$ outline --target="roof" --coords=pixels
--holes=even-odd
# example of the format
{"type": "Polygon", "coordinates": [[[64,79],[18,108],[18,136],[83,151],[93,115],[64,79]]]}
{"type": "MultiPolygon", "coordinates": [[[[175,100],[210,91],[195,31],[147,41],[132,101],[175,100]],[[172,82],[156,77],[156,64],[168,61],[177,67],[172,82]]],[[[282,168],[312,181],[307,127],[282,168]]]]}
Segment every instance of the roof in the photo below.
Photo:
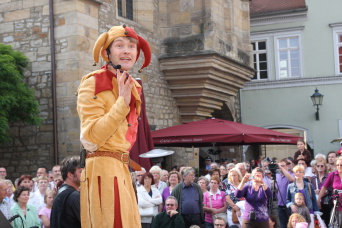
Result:
{"type": "Polygon", "coordinates": [[[288,11],[295,11],[299,10],[306,9],[306,7],[305,0],[252,0],[250,3],[250,15],[256,15],[260,14],[281,12],[288,11]]]}

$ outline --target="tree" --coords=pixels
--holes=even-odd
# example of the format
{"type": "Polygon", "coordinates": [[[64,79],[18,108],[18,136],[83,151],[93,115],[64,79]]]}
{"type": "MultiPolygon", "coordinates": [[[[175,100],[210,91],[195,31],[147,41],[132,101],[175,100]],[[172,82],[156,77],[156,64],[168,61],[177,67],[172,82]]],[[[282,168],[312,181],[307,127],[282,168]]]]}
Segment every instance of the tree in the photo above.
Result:
{"type": "Polygon", "coordinates": [[[39,116],[39,105],[34,96],[34,92],[24,83],[24,71],[28,64],[28,58],[20,52],[14,51],[10,45],[5,45],[0,43],[0,144],[10,141],[10,136],[9,131],[10,127],[10,123],[22,121],[27,124],[38,125],[40,124],[42,120],[39,116]]]}

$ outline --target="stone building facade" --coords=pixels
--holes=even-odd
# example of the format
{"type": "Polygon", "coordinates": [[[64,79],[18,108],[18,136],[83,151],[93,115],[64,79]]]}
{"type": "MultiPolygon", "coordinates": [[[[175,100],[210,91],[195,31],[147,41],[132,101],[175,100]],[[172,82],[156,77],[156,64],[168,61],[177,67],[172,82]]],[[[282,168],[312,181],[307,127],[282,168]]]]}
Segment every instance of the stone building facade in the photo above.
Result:
{"type": "MultiPolygon", "coordinates": [[[[0,166],[6,167],[11,178],[17,177],[23,173],[34,174],[38,167],[43,165],[50,168],[67,155],[77,154],[80,148],[79,135],[79,120],[76,109],[76,90],[83,75],[98,68],[92,65],[92,48],[98,36],[115,25],[126,24],[134,29],[151,44],[152,52],[152,64],[141,73],[137,72],[143,61],[140,59],[131,73],[136,78],[142,79],[145,94],[147,114],[152,130],[159,129],[182,123],[214,116],[218,118],[239,121],[240,117],[238,92],[253,75],[251,52],[249,37],[249,0],[138,0],[134,1],[122,0],[2,0],[0,4],[0,43],[12,45],[15,50],[23,52],[30,59],[30,64],[25,74],[25,80],[34,91],[41,107],[41,117],[45,119],[40,127],[27,126],[19,123],[12,124],[11,131],[13,141],[0,146],[0,166]],[[123,11],[133,9],[133,20],[121,16],[123,11]],[[132,2],[133,8],[127,6],[132,2]]],[[[198,151],[177,149],[173,164],[182,158],[187,164],[198,165],[199,156],[198,151]]]]}

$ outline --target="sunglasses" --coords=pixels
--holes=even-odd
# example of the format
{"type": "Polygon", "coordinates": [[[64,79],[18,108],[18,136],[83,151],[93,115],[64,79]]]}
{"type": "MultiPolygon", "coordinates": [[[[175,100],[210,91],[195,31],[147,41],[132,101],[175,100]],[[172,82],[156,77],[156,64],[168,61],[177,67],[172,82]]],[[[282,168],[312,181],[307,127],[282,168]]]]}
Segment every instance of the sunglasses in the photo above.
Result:
{"type": "Polygon", "coordinates": [[[323,168],[325,166],[323,165],[316,165],[316,167],[320,167],[323,168]]]}

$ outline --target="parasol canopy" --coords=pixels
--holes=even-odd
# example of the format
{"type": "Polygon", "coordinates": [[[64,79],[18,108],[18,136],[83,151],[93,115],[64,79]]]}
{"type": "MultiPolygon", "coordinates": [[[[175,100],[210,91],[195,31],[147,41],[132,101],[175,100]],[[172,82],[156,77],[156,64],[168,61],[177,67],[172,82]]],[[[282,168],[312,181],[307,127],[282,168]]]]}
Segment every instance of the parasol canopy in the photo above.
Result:
{"type": "Polygon", "coordinates": [[[296,144],[298,139],[303,139],[301,137],[276,131],[254,126],[239,123],[220,119],[206,119],[187,123],[154,131],[152,133],[153,142],[155,146],[174,147],[189,147],[194,146],[196,147],[213,146],[214,143],[216,146],[231,145],[265,144],[296,144]]]}

